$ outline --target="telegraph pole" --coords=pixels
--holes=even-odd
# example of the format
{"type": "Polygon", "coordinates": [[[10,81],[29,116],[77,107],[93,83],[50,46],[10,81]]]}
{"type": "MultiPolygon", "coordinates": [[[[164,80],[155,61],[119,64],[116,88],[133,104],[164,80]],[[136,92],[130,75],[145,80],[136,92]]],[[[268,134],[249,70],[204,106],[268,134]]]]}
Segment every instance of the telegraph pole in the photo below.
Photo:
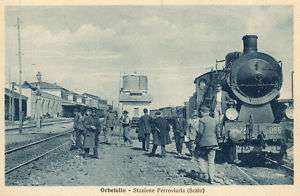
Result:
{"type": "Polygon", "coordinates": [[[294,78],[294,71],[292,71],[291,74],[291,87],[292,99],[294,99],[294,82],[293,84],[294,80],[293,82],[294,78]]]}
{"type": "Polygon", "coordinates": [[[19,72],[19,132],[21,135],[22,131],[23,118],[22,105],[22,61],[21,44],[21,40],[20,23],[20,19],[21,18],[17,17],[17,23],[18,47],[18,54],[19,72]]]}

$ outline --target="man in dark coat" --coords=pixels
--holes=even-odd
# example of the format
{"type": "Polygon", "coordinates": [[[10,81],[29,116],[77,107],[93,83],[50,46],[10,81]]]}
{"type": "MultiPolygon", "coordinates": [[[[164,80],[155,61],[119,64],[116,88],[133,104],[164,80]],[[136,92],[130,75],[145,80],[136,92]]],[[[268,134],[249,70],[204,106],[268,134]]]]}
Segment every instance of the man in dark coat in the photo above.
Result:
{"type": "Polygon", "coordinates": [[[142,143],[142,148],[144,151],[148,151],[149,149],[150,138],[151,128],[151,118],[148,113],[148,109],[146,108],[143,110],[144,114],[139,120],[138,138],[142,143]]]}
{"type": "Polygon", "coordinates": [[[104,142],[107,144],[109,144],[110,140],[110,136],[112,133],[114,129],[114,114],[111,108],[109,108],[109,110],[107,112],[105,119],[105,126],[103,130],[104,136],[104,142]]]}
{"type": "Polygon", "coordinates": [[[183,114],[179,114],[178,118],[175,118],[175,121],[173,129],[174,135],[176,146],[176,148],[178,155],[182,155],[182,151],[184,139],[184,137],[186,134],[187,125],[186,120],[183,116],[183,114]]]}
{"type": "Polygon", "coordinates": [[[158,111],[155,113],[156,117],[152,122],[153,145],[152,151],[150,154],[150,156],[154,156],[157,148],[160,144],[161,148],[161,156],[163,157],[167,156],[166,155],[165,145],[167,145],[171,143],[170,134],[169,136],[170,127],[168,122],[165,118],[161,117],[161,113],[158,111]]]}
{"type": "Polygon", "coordinates": [[[74,110],[75,116],[74,115],[73,131],[74,129],[73,134],[73,138],[75,138],[75,143],[73,143],[70,150],[78,149],[80,146],[80,135],[81,133],[78,127],[79,127],[79,120],[81,115],[80,114],[80,113],[76,107],[74,110]]]}
{"type": "Polygon", "coordinates": [[[217,121],[209,115],[209,108],[202,106],[201,109],[202,118],[200,118],[199,125],[199,129],[195,131],[197,131],[196,140],[195,139],[196,146],[196,150],[197,156],[199,160],[199,164],[200,170],[206,174],[208,173],[208,181],[211,183],[216,182],[215,175],[214,177],[215,167],[214,163],[216,151],[217,147],[218,149],[217,134],[217,121]]]}
{"type": "Polygon", "coordinates": [[[84,156],[86,159],[88,156],[90,151],[90,147],[94,149],[94,156],[95,158],[99,158],[98,155],[98,150],[96,144],[97,127],[95,119],[92,115],[92,113],[91,109],[87,109],[86,114],[86,115],[84,118],[83,124],[85,129],[84,146],[85,153],[84,156]]]}
{"type": "Polygon", "coordinates": [[[98,151],[99,145],[99,138],[101,130],[101,125],[100,118],[99,114],[98,116],[95,109],[93,110],[92,111],[92,115],[96,129],[95,132],[95,139],[94,137],[95,146],[93,150],[94,150],[94,154],[93,157],[97,159],[99,159],[99,155],[98,151]]]}

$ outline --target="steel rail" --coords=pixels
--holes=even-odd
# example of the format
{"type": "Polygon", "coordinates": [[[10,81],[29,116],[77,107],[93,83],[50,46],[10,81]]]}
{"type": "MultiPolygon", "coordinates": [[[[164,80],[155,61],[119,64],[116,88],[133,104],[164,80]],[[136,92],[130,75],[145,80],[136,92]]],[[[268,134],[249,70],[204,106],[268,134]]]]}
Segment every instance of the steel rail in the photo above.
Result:
{"type": "MultiPolygon", "coordinates": [[[[74,121],[72,120],[66,120],[62,121],[56,121],[48,122],[44,124],[41,125],[43,126],[49,126],[57,124],[61,124],[70,123],[74,121]]],[[[5,132],[10,132],[16,130],[20,129],[18,128],[20,127],[15,127],[11,128],[7,128],[3,130],[5,130],[5,132]]],[[[37,126],[34,124],[30,124],[32,125],[25,125],[21,128],[26,129],[32,128],[37,126]]]]}
{"type": "Polygon", "coordinates": [[[238,169],[243,175],[247,177],[250,182],[251,180],[251,184],[252,183],[255,185],[260,185],[257,181],[248,174],[241,168],[235,165],[233,166],[238,169]]]}
{"type": "Polygon", "coordinates": [[[55,138],[60,137],[62,136],[70,133],[74,131],[72,129],[71,131],[67,131],[60,134],[57,134],[55,135],[41,140],[27,144],[13,149],[5,151],[5,155],[25,148],[41,143],[55,138]]]}
{"type": "Polygon", "coordinates": [[[294,172],[293,168],[287,166],[283,164],[281,164],[278,162],[267,157],[263,157],[264,159],[273,163],[285,169],[293,174],[294,172]]]}
{"type": "Polygon", "coordinates": [[[22,163],[17,166],[10,169],[6,171],[5,170],[5,174],[8,174],[23,166],[24,166],[36,160],[37,160],[42,157],[57,149],[62,147],[70,142],[71,141],[68,141],[64,143],[63,144],[56,147],[36,157],[32,159],[31,159],[28,161],[22,163]]]}

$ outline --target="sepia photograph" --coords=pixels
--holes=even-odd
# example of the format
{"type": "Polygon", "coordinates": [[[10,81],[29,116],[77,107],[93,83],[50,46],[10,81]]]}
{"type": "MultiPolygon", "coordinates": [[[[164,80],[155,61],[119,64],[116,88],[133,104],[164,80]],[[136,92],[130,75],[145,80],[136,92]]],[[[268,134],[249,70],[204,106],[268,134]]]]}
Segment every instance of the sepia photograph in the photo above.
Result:
{"type": "MultiPolygon", "coordinates": [[[[157,5],[23,5],[4,5],[4,44],[3,97],[4,141],[3,146],[4,182],[7,187],[23,186],[27,187],[38,186],[99,186],[138,186],[129,190],[134,193],[153,192],[153,186],[179,186],[173,190],[157,189],[155,193],[202,192],[201,186],[262,185],[294,185],[294,21],[294,5],[157,5]],[[196,187],[189,189],[179,188],[196,187]]],[[[122,188],[112,188],[103,192],[122,192],[122,188]]]]}

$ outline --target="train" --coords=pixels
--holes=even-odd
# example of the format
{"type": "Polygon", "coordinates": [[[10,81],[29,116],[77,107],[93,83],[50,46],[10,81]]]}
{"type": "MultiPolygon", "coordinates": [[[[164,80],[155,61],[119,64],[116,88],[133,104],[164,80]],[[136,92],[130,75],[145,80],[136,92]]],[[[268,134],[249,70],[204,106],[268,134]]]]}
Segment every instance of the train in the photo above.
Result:
{"type": "Polygon", "coordinates": [[[293,131],[293,100],[279,100],[279,95],[283,80],[282,66],[282,62],[277,60],[269,54],[257,51],[258,35],[246,35],[242,37],[243,43],[243,52],[232,52],[227,54],[224,60],[215,62],[224,62],[224,66],[220,69],[216,68],[195,78],[194,83],[195,87],[195,91],[191,97],[186,101],[185,106],[186,118],[190,118],[193,111],[198,111],[202,105],[212,108],[210,115],[214,117],[214,112],[212,106],[212,102],[215,92],[216,85],[221,85],[223,90],[226,91],[231,99],[227,104],[227,109],[224,113],[224,119],[218,131],[220,148],[227,156],[228,162],[234,162],[237,158],[243,155],[256,154],[271,155],[275,157],[279,160],[283,159],[286,153],[287,146],[287,138],[290,138],[293,131]]]}

